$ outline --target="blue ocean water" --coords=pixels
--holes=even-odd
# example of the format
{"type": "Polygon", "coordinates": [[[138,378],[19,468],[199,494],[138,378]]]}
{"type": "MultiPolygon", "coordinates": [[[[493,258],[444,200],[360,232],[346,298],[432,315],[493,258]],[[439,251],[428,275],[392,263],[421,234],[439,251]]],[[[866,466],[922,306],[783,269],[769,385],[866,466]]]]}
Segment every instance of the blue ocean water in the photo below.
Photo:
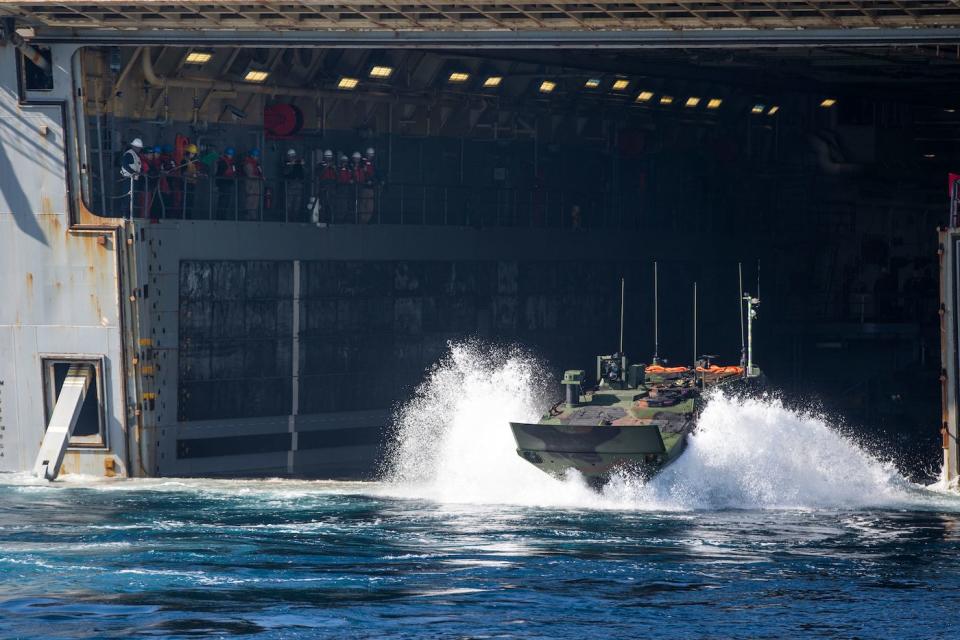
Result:
{"type": "Polygon", "coordinates": [[[524,357],[479,355],[469,349],[455,350],[396,415],[397,436],[381,481],[361,483],[184,479],[106,480],[68,476],[49,484],[18,475],[0,478],[0,638],[605,638],[957,638],[960,629],[960,496],[943,488],[924,488],[902,478],[894,465],[822,417],[790,410],[774,399],[712,399],[683,457],[649,483],[617,477],[599,494],[574,477],[559,481],[541,473],[516,456],[506,421],[535,419],[542,408],[541,375],[524,357]]]}
{"type": "Polygon", "coordinates": [[[45,487],[5,484],[0,491],[0,638],[390,637],[673,638],[956,638],[960,621],[960,514],[942,509],[783,509],[670,512],[441,503],[383,495],[384,487],[371,484],[175,481],[45,487]]]}

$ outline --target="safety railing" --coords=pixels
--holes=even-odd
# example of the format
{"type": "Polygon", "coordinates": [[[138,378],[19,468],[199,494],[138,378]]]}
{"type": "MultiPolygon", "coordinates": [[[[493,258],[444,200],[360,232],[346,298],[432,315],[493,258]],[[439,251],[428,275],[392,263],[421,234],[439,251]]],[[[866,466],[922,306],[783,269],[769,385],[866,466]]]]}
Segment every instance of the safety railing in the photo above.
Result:
{"type": "Polygon", "coordinates": [[[640,210],[637,199],[628,195],[595,191],[534,188],[447,186],[395,183],[368,185],[315,185],[308,181],[206,176],[163,176],[149,175],[133,181],[132,206],[129,180],[118,181],[114,188],[113,216],[139,218],[309,223],[321,225],[340,224],[387,224],[441,226],[585,229],[618,229],[639,227],[640,210]]]}

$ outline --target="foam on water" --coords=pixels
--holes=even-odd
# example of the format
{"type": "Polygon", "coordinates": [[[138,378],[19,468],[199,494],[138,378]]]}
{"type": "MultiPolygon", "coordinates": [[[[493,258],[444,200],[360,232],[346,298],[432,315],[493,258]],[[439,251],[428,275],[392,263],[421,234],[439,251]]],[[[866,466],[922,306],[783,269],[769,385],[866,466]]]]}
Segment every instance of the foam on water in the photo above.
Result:
{"type": "Polygon", "coordinates": [[[630,477],[615,477],[600,494],[589,489],[576,473],[561,481],[545,475],[516,455],[509,421],[536,421],[546,408],[554,385],[542,364],[521,352],[488,347],[472,342],[452,345],[448,354],[429,374],[413,396],[395,415],[395,441],[386,475],[389,494],[449,502],[672,510],[730,508],[791,508],[932,507],[931,501],[957,503],[952,497],[938,496],[904,480],[892,463],[882,461],[830,425],[823,417],[790,409],[773,397],[739,399],[715,393],[701,416],[697,433],[689,439],[689,448],[680,459],[647,484],[630,477]]]}

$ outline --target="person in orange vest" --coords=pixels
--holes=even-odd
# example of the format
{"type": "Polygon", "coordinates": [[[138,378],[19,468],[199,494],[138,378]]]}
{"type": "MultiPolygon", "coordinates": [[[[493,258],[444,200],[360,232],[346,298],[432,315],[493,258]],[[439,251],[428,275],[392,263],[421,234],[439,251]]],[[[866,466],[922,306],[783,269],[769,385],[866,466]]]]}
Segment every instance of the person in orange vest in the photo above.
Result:
{"type": "Polygon", "coordinates": [[[219,219],[227,219],[237,217],[236,210],[237,171],[234,148],[228,146],[217,160],[216,176],[217,192],[217,210],[219,219]]]}
{"type": "Polygon", "coordinates": [[[261,197],[263,182],[263,174],[260,162],[260,149],[254,148],[249,151],[243,161],[244,190],[245,194],[244,205],[244,219],[253,220],[259,219],[261,197]]]}
{"type": "Polygon", "coordinates": [[[354,174],[349,165],[348,158],[344,153],[340,153],[338,158],[337,177],[337,187],[336,208],[335,217],[337,222],[345,222],[352,219],[353,204],[356,197],[353,180],[354,174]]]}

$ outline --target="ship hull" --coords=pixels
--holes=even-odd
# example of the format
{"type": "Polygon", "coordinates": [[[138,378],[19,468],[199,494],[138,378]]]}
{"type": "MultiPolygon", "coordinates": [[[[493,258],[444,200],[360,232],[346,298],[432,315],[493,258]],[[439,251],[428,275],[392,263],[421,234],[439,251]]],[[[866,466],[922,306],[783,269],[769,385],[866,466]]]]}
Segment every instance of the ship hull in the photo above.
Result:
{"type": "Polygon", "coordinates": [[[671,425],[671,434],[663,434],[658,425],[638,425],[625,426],[510,423],[517,446],[518,455],[541,470],[556,477],[565,477],[571,470],[580,473],[592,484],[604,484],[614,473],[622,473],[648,479],[678,458],[685,448],[687,437],[695,424],[687,420],[681,425],[671,425]]]}

